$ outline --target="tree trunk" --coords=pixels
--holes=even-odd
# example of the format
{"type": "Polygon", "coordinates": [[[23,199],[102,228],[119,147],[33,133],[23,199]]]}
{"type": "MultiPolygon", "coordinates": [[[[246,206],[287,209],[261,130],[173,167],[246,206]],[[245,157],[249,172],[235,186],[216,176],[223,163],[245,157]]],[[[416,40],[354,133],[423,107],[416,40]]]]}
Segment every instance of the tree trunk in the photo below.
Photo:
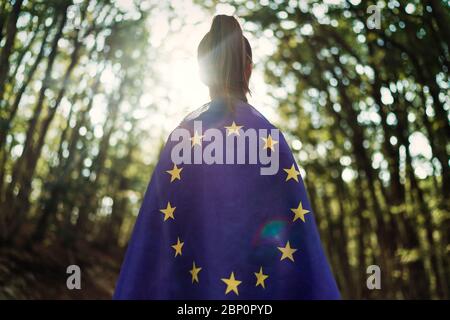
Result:
{"type": "Polygon", "coordinates": [[[26,89],[31,81],[36,70],[42,59],[44,54],[46,41],[51,28],[47,28],[46,32],[43,38],[41,46],[37,56],[18,92],[15,93],[15,97],[8,114],[7,118],[4,122],[0,127],[0,156],[2,165],[0,165],[0,200],[2,200],[4,178],[6,170],[5,165],[8,157],[8,153],[2,151],[3,147],[6,143],[7,135],[11,126],[12,122],[15,117],[18,110],[21,99],[26,89]]]}
{"type": "Polygon", "coordinates": [[[100,143],[98,154],[92,166],[96,172],[94,180],[90,184],[90,188],[92,192],[87,192],[80,211],[76,226],[76,234],[79,235],[84,233],[88,227],[89,214],[97,210],[96,198],[94,197],[98,181],[102,174],[110,143],[110,138],[114,130],[118,114],[119,108],[123,98],[124,98],[123,91],[125,87],[126,79],[123,79],[120,85],[117,93],[112,93],[108,104],[109,106],[109,113],[103,129],[104,134],[100,143]]]}
{"type": "Polygon", "coordinates": [[[46,70],[36,106],[35,106],[32,118],[29,120],[27,132],[22,154],[16,162],[13,168],[11,181],[5,192],[5,199],[3,209],[6,215],[5,222],[5,229],[3,233],[4,239],[8,241],[16,231],[22,220],[24,212],[20,210],[27,208],[27,203],[22,203],[24,193],[28,193],[30,188],[26,185],[20,185],[23,180],[26,180],[33,168],[27,167],[27,163],[32,163],[34,156],[34,141],[35,130],[41,113],[43,108],[45,97],[45,93],[50,85],[51,77],[52,72],[57,53],[58,40],[62,37],[63,31],[67,18],[66,13],[67,7],[63,7],[65,8],[59,13],[60,19],[59,25],[51,46],[51,50],[49,56],[46,70]],[[15,190],[18,186],[19,190],[17,194],[15,190]]]}
{"type": "MultiPolygon", "coordinates": [[[[98,91],[100,84],[100,77],[103,71],[100,71],[96,76],[89,101],[85,109],[80,112],[81,116],[72,130],[68,145],[69,155],[67,159],[62,159],[62,148],[63,138],[62,138],[58,154],[59,154],[59,163],[58,167],[54,169],[55,181],[49,183],[49,196],[45,199],[43,199],[42,213],[40,217],[36,228],[32,237],[32,242],[39,242],[45,238],[45,235],[52,218],[56,215],[58,205],[61,199],[67,192],[67,188],[63,188],[66,183],[67,185],[67,178],[72,171],[72,164],[74,163],[76,154],[76,145],[80,138],[79,129],[86,123],[86,118],[93,105],[94,99],[98,91]]],[[[70,117],[69,117],[65,133],[69,127],[70,117]]]]}
{"type": "Polygon", "coordinates": [[[9,67],[10,63],[9,58],[12,52],[14,45],[16,35],[17,31],[17,21],[19,17],[21,10],[23,0],[16,0],[10,13],[8,17],[6,32],[6,39],[5,44],[2,49],[0,56],[0,111],[3,107],[3,99],[5,86],[6,82],[9,72],[9,67]]]}

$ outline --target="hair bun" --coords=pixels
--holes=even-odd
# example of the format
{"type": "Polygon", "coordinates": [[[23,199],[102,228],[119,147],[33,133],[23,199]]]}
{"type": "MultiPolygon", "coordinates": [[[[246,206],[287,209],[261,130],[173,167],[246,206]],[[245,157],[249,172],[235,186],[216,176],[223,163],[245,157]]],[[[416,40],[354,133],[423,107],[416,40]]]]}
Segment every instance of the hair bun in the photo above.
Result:
{"type": "Polygon", "coordinates": [[[243,35],[241,27],[238,21],[235,17],[226,15],[218,15],[213,18],[211,27],[198,46],[198,57],[202,79],[203,82],[209,86],[211,90],[227,97],[237,97],[241,99],[246,99],[245,95],[250,91],[248,86],[250,74],[247,70],[249,65],[251,65],[251,49],[247,39],[243,35]]]}
{"type": "Polygon", "coordinates": [[[238,31],[242,32],[242,30],[239,23],[235,17],[226,15],[216,15],[213,20],[212,23],[211,30],[221,30],[234,31],[238,31]]]}
{"type": "Polygon", "coordinates": [[[243,36],[242,34],[242,30],[239,23],[235,17],[226,15],[218,15],[214,17],[209,33],[213,42],[218,43],[216,42],[221,42],[231,37],[239,38],[243,36]]]}

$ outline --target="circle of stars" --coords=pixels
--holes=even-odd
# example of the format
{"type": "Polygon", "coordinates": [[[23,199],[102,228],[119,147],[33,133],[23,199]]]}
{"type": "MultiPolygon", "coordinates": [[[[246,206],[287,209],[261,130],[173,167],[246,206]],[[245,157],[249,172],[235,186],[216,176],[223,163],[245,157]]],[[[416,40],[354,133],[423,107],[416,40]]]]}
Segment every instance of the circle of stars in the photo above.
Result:
{"type": "MultiPolygon", "coordinates": [[[[243,283],[236,278],[234,271],[232,271],[229,277],[219,279],[226,284],[225,294],[233,293],[239,296],[239,286],[243,283]]],[[[290,241],[287,241],[284,247],[276,247],[281,253],[280,261],[287,260],[295,262],[294,254],[299,250],[291,247],[290,241]]],[[[282,168],[286,175],[285,182],[293,181],[299,184],[299,177],[300,173],[296,168],[294,162],[290,168],[282,168]]],[[[304,208],[302,202],[300,201],[297,208],[290,209],[294,214],[293,222],[300,220],[304,223],[306,222],[305,215],[311,211],[304,208]]],[[[270,276],[265,274],[261,265],[259,271],[254,273],[256,280],[256,287],[266,288],[266,281],[270,276]]],[[[199,284],[200,280],[199,275],[203,268],[199,266],[193,260],[192,267],[189,271],[191,278],[192,284],[199,284]]],[[[184,167],[179,167],[174,163],[173,168],[165,171],[170,175],[170,184],[177,180],[182,180],[181,173],[184,167]]],[[[175,220],[174,214],[176,209],[168,200],[166,207],[159,210],[164,216],[164,222],[170,219],[175,220]]],[[[239,136],[241,129],[245,126],[237,125],[234,120],[229,126],[225,126],[227,136],[234,135],[239,136]]],[[[269,134],[266,139],[263,137],[264,144],[263,149],[269,149],[275,152],[275,146],[279,143],[269,134]]],[[[174,257],[181,256],[184,244],[177,236],[177,242],[171,246],[175,252],[174,257]]],[[[202,140],[204,136],[195,131],[194,135],[190,138],[191,142],[191,148],[197,145],[201,146],[202,140]]]]}

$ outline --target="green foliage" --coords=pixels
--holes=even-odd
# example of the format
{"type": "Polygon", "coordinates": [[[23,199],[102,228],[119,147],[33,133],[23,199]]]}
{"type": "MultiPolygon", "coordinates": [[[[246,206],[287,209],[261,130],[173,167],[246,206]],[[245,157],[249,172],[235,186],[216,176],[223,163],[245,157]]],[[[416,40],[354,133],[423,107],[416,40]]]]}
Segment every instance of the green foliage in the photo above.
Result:
{"type": "MultiPolygon", "coordinates": [[[[450,10],[444,2],[436,1],[281,1],[237,2],[233,4],[245,27],[250,23],[256,38],[270,37],[276,48],[264,62],[266,78],[280,113],[280,127],[287,131],[299,161],[306,174],[305,179],[320,226],[322,238],[344,297],[423,298],[448,297],[450,284],[448,250],[450,176],[448,156],[450,134],[448,89],[450,10]],[[384,289],[380,292],[365,289],[366,265],[379,264],[384,274],[384,289]],[[369,5],[378,5],[381,18],[381,29],[370,29],[367,24],[369,5]]],[[[222,1],[210,1],[203,5],[212,9],[222,1]]]]}
{"type": "MultiPolygon", "coordinates": [[[[450,217],[448,197],[450,193],[449,142],[450,137],[448,88],[450,17],[449,5],[439,0],[391,1],[266,1],[232,1],[245,27],[252,30],[254,38],[271,40],[274,52],[262,61],[266,79],[279,116],[279,125],[286,134],[301,167],[327,253],[344,298],[448,298],[450,281],[449,244],[450,217]],[[382,271],[382,291],[370,291],[365,287],[366,266],[379,264],[382,271]],[[381,29],[367,28],[368,6],[380,5],[381,29]]],[[[40,259],[60,250],[70,261],[72,253],[79,256],[86,252],[114,255],[125,247],[162,142],[146,124],[146,120],[163,112],[141,97],[159,95],[151,85],[158,81],[156,66],[159,52],[150,45],[154,24],[151,10],[160,4],[172,21],[179,19],[173,5],[154,1],[130,1],[128,7],[111,0],[0,1],[0,242],[6,250],[0,263],[0,283],[16,265],[37,265],[40,259]],[[15,250],[33,250],[19,258],[15,250]]],[[[213,13],[219,1],[193,1],[213,13]]],[[[8,287],[7,297],[20,296],[13,287],[8,287]]],[[[17,288],[27,288],[21,279],[17,288]]]]}

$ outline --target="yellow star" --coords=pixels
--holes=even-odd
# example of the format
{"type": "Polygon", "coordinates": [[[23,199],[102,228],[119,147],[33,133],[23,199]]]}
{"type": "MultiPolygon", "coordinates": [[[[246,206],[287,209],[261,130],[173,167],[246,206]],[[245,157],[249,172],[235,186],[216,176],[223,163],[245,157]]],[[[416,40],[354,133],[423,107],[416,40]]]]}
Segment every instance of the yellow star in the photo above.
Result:
{"type": "Polygon", "coordinates": [[[178,168],[176,164],[174,164],[174,166],[172,170],[165,171],[171,175],[171,179],[170,182],[172,182],[177,179],[180,180],[181,178],[180,174],[183,168],[178,168]]]}
{"type": "Polygon", "coordinates": [[[240,285],[242,281],[236,280],[234,274],[234,272],[232,272],[230,277],[229,279],[225,278],[220,279],[227,285],[227,286],[225,294],[227,294],[231,291],[235,292],[236,295],[239,295],[238,290],[238,285],[240,285]]]}
{"type": "Polygon", "coordinates": [[[264,281],[270,276],[263,274],[262,266],[260,269],[258,273],[254,273],[257,279],[256,286],[261,285],[264,289],[265,287],[265,285],[264,281]]]}
{"type": "Polygon", "coordinates": [[[294,165],[293,163],[290,169],[283,169],[287,174],[286,180],[284,181],[290,181],[288,180],[293,179],[297,182],[299,182],[298,177],[299,174],[300,176],[300,172],[296,170],[294,165]]]}
{"type": "Polygon", "coordinates": [[[298,207],[299,208],[291,208],[291,210],[295,215],[293,221],[297,221],[295,220],[300,219],[304,222],[305,222],[305,214],[309,213],[310,211],[303,208],[302,205],[301,200],[298,207]]]}
{"type": "Polygon", "coordinates": [[[181,239],[177,238],[177,242],[176,244],[171,246],[175,251],[175,257],[179,255],[182,255],[182,248],[184,244],[184,242],[180,242],[180,240],[181,239]]]}
{"type": "Polygon", "coordinates": [[[192,142],[191,146],[194,147],[196,145],[200,145],[201,147],[201,139],[205,136],[203,135],[199,135],[195,130],[194,136],[190,138],[191,142],[192,142]]]}
{"type": "Polygon", "coordinates": [[[273,151],[275,151],[274,147],[277,143],[278,145],[278,141],[274,140],[273,139],[270,134],[269,134],[267,138],[261,138],[264,140],[264,144],[265,143],[263,148],[266,149],[270,148],[273,151]]]}
{"type": "Polygon", "coordinates": [[[192,277],[192,283],[196,282],[198,283],[199,281],[198,276],[199,272],[203,269],[200,267],[196,267],[195,262],[194,260],[192,270],[188,271],[191,273],[192,277]]]}
{"type": "Polygon", "coordinates": [[[282,253],[282,255],[280,261],[285,259],[288,258],[292,261],[294,261],[293,254],[294,253],[298,250],[297,249],[291,248],[290,245],[289,241],[288,241],[285,247],[278,247],[278,248],[282,253]]]}
{"type": "Polygon", "coordinates": [[[174,212],[176,208],[177,207],[171,207],[171,205],[169,201],[165,209],[160,209],[160,213],[161,211],[164,215],[164,221],[168,220],[169,218],[174,219],[174,212]]]}
{"type": "Polygon", "coordinates": [[[233,121],[231,126],[225,126],[225,127],[228,131],[228,136],[232,134],[235,134],[239,136],[240,134],[239,130],[242,128],[243,128],[243,126],[239,126],[233,121]]]}

